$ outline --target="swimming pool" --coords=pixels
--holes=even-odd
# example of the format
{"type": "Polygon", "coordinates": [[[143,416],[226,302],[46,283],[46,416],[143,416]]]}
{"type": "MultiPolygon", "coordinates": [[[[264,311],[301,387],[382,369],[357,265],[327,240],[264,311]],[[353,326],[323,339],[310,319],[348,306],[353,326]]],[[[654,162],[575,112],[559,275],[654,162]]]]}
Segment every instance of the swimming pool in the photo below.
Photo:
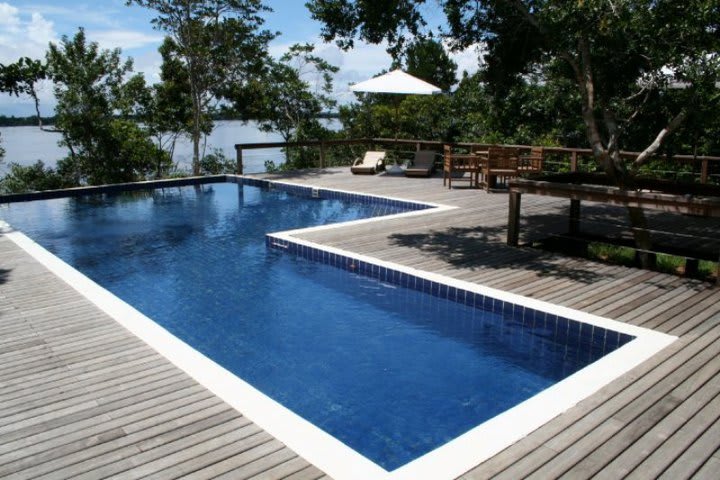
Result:
{"type": "Polygon", "coordinates": [[[387,266],[294,240],[291,231],[269,237],[267,243],[275,248],[265,251],[266,232],[422,208],[358,197],[354,203],[312,199],[327,192],[293,190],[310,198],[291,196],[284,186],[271,190],[254,185],[216,184],[158,191],[13,205],[2,213],[7,220],[205,355],[387,470],[401,470],[416,459],[554,385],[604,355],[631,341],[635,331],[619,333],[599,325],[577,323],[538,308],[522,307],[506,299],[387,266]],[[508,384],[488,387],[490,381],[513,378],[508,384]]]}

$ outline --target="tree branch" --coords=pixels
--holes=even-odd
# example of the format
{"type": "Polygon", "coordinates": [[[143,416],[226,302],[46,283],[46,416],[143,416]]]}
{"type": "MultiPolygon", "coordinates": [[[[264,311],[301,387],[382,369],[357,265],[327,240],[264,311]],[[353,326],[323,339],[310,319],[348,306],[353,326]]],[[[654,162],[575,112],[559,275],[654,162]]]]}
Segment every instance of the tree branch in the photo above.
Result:
{"type": "Polygon", "coordinates": [[[666,137],[673,133],[684,121],[688,113],[686,109],[682,109],[668,124],[663,130],[661,130],[655,139],[636,159],[633,163],[633,167],[637,168],[647,162],[648,159],[653,156],[662,144],[666,137]]]}

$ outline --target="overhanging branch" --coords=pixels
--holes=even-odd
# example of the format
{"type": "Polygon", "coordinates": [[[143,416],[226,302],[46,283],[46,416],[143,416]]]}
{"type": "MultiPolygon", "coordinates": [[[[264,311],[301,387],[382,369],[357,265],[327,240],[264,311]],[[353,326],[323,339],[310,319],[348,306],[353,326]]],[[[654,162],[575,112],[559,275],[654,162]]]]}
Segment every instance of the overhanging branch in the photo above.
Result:
{"type": "Polygon", "coordinates": [[[687,116],[688,113],[686,109],[682,109],[668,124],[665,128],[661,130],[655,139],[636,159],[633,163],[633,166],[637,168],[647,162],[647,160],[655,154],[665,139],[677,129],[683,122],[687,116]]]}

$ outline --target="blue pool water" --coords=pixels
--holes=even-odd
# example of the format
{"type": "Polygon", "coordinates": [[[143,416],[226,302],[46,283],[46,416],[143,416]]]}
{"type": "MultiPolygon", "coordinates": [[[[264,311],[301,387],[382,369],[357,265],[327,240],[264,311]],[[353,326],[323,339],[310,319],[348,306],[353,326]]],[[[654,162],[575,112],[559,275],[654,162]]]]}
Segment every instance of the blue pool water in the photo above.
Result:
{"type": "Polygon", "coordinates": [[[334,200],[304,198],[253,186],[224,183],[197,186],[12,204],[0,208],[3,219],[227,369],[383,467],[392,471],[554,384],[615,348],[557,339],[557,324],[539,321],[530,326],[509,316],[460,304],[266,248],[265,233],[399,212],[397,208],[334,200]]]}

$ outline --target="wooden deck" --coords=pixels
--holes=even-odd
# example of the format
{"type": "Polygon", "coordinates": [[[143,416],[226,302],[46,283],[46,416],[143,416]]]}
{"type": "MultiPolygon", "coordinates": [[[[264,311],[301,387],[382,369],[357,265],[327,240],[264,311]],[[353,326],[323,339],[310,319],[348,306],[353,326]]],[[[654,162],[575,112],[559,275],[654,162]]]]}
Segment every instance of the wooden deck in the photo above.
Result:
{"type": "MultiPolygon", "coordinates": [[[[442,187],[442,178],[411,179],[382,176],[351,176],[346,168],[281,177],[296,182],[459,206],[451,211],[304,234],[304,238],[386,260],[517,293],[679,336],[673,345],[501,453],[466,473],[462,479],[507,478],[697,478],[716,478],[720,464],[720,289],[698,281],[505,246],[508,195],[461,188],[450,190],[442,187]]],[[[0,238],[0,478],[177,478],[267,478],[312,479],[328,477],[243,417],[124,329],[5,238],[0,238]]],[[[524,195],[521,239],[531,239],[567,224],[567,202],[558,199],[524,195]]]]}

